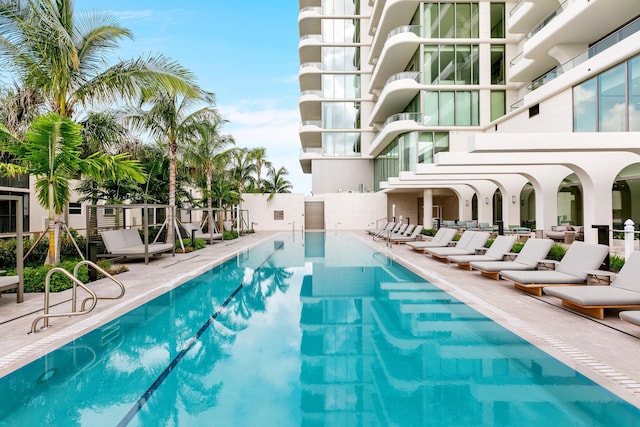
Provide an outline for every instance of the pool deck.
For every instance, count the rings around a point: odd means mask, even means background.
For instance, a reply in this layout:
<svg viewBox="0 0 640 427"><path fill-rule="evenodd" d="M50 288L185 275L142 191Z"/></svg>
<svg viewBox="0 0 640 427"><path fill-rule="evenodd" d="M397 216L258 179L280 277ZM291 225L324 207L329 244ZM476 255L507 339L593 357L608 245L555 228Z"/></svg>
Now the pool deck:
<svg viewBox="0 0 640 427"><path fill-rule="evenodd" d="M603 321L578 314L562 307L559 299L547 296L537 297L516 290L510 282L493 280L422 255L403 245L388 246L383 242L375 242L361 231L354 231L353 235L410 269L576 370L640 408L640 327L622 321L615 310L608 311ZM43 310L43 294L25 294L25 302L17 305L13 294L4 294L0 299L0 378L66 343L194 277L273 235L271 232L257 232L232 241L217 243L194 253L165 255L152 259L147 266L143 261L127 262L130 271L116 276L126 287L126 296L119 300L101 300L90 314L77 317L50 318L50 327L30 334L32 323ZM52 312L68 312L70 307L71 290L51 295ZM90 285L101 295L114 295L119 292L116 285L104 279Z"/></svg>

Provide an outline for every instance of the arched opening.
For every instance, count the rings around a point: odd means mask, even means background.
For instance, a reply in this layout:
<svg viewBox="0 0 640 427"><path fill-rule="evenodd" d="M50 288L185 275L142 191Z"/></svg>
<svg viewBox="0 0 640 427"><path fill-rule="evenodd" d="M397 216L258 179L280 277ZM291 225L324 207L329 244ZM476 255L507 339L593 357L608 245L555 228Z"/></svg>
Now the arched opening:
<svg viewBox="0 0 640 427"><path fill-rule="evenodd" d="M499 221L503 221L503 214L502 216L503 208L503 199L502 194L499 188L493 193L493 209L492 216L493 224L495 224Z"/></svg>
<svg viewBox="0 0 640 427"><path fill-rule="evenodd" d="M616 178L612 187L612 220L613 228L619 230L624 229L624 223L628 218L635 222L637 229L640 222L640 164L633 164L623 169Z"/></svg>
<svg viewBox="0 0 640 427"><path fill-rule="evenodd" d="M535 191L533 186L529 181L521 191L519 199L520 211L520 225L531 229L532 230L536 229L536 214Z"/></svg>
<svg viewBox="0 0 640 427"><path fill-rule="evenodd" d="M564 224L580 225L584 224L583 207L583 194L582 185L576 174L571 174L563 180L558 191L557 200L557 225Z"/></svg>

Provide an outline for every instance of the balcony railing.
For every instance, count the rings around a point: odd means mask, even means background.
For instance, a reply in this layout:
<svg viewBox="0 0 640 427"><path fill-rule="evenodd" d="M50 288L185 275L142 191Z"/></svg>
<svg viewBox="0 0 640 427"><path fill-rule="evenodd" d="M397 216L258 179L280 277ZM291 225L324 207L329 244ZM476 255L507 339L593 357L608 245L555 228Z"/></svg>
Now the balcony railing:
<svg viewBox="0 0 640 427"><path fill-rule="evenodd" d="M623 40L640 31L640 18L638 18L590 47L575 57L540 77L527 86L527 92L530 92L540 87L581 64L598 54L615 45Z"/></svg>
<svg viewBox="0 0 640 427"><path fill-rule="evenodd" d="M301 91L301 96L315 96L322 97L322 91L320 90L304 90L306 91Z"/></svg>
<svg viewBox="0 0 640 427"><path fill-rule="evenodd" d="M398 80L409 79L414 80L420 83L420 73L418 72L402 72L395 74L388 78L385 84L385 86L393 82Z"/></svg>
<svg viewBox="0 0 640 427"><path fill-rule="evenodd" d="M320 42L322 42L323 39L321 34L308 34L300 37L300 41L310 40L314 40Z"/></svg>
<svg viewBox="0 0 640 427"><path fill-rule="evenodd" d="M391 30L387 36L387 40L394 36L398 34L407 33L413 33L417 35L418 36L420 36L421 32L421 26L417 25L404 25Z"/></svg>
<svg viewBox="0 0 640 427"><path fill-rule="evenodd" d="M322 70L322 63L320 62L307 62L300 65L301 70L302 69L309 68L316 68L320 70Z"/></svg>
<svg viewBox="0 0 640 427"><path fill-rule="evenodd" d="M511 10L509 15L510 15L511 18L517 11L525 2L525 0L520 0Z"/></svg>
<svg viewBox="0 0 640 427"><path fill-rule="evenodd" d="M421 113L409 112L404 112L402 113L395 114L387 118L383 125L385 127L390 124L394 122L407 120L417 122L415 123L421 124L422 120L422 116Z"/></svg>
<svg viewBox="0 0 640 427"><path fill-rule="evenodd" d="M510 66L513 67L523 58L523 52L519 52L510 62Z"/></svg>
<svg viewBox="0 0 640 427"><path fill-rule="evenodd" d="M531 38L540 31L546 26L554 19L567 9L578 0L566 0L561 3L559 7L557 8L543 19L539 24L535 26L531 32L527 34L527 39Z"/></svg>
<svg viewBox="0 0 640 427"><path fill-rule="evenodd" d="M302 121L302 126L316 126L321 127L322 125L322 121L320 120L305 120L307 121Z"/></svg>
<svg viewBox="0 0 640 427"><path fill-rule="evenodd" d="M313 6L311 7L305 7L301 9L300 10L299 12L300 14L308 12L315 12L319 14L323 13L322 12L322 8L321 7Z"/></svg>

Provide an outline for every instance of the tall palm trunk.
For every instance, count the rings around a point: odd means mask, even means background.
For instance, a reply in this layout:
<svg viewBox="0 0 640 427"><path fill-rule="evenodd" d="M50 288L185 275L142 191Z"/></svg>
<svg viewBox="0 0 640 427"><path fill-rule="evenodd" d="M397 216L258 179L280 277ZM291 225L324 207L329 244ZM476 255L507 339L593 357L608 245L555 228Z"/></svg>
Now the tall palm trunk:
<svg viewBox="0 0 640 427"><path fill-rule="evenodd" d="M59 254L57 250L58 247L56 239L57 234L55 228L56 226L55 221L54 198L54 189L53 184L50 179L48 186L49 197L48 218L48 253L44 264L52 265L56 265L59 261Z"/></svg>
<svg viewBox="0 0 640 427"><path fill-rule="evenodd" d="M176 169L177 147L176 141L169 141L169 191L168 200L169 208L167 214L167 232L166 243L174 243L174 221L173 214L175 210L176 202Z"/></svg>

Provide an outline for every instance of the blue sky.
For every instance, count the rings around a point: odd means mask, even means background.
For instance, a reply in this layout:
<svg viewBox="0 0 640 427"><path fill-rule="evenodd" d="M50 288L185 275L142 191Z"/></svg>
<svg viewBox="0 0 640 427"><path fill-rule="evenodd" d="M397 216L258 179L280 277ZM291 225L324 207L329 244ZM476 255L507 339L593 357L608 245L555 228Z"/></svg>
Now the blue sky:
<svg viewBox="0 0 640 427"><path fill-rule="evenodd" d="M285 166L289 172L289 179L294 185L294 192L309 194L311 189L310 176L302 173L298 159L300 148L298 133L300 119L298 107L299 87L297 75L299 67L297 46L299 37L297 25L298 5L296 1L259 1L203 0L178 2L165 0L75 0L76 13L88 10L108 11L117 17L121 25L131 30L135 37L134 41L123 41L115 55L124 59L144 55L161 53L191 70L203 88L216 94L216 107L229 122L222 131L234 135L238 146L249 148L263 146L267 148L267 157L276 167Z"/></svg>

